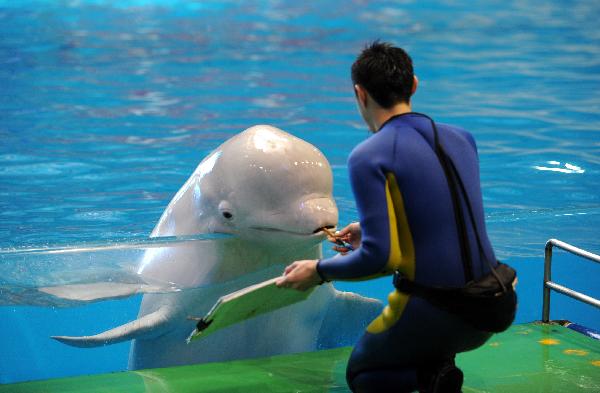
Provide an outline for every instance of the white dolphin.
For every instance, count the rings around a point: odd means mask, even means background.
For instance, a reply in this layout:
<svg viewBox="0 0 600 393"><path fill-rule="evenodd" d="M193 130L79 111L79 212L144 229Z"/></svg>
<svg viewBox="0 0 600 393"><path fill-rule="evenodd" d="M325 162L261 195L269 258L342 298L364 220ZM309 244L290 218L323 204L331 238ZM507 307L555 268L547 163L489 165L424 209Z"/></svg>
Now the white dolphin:
<svg viewBox="0 0 600 393"><path fill-rule="evenodd" d="M181 287L193 288L174 293L144 295L137 320L96 335L80 337L54 336L56 340L77 347L92 347L133 340L129 361L129 369L151 368L214 361L219 361L309 351L353 344L363 332L368 322L381 311L381 302L350 293L336 291L329 283L318 287L306 301L233 325L196 342L186 345L186 339L196 324L187 317L204 315L220 296L280 274L285 265L297 259L314 259L322 257L321 243L325 237L320 227L335 227L338 217L337 208L332 197L332 174L328 161L318 149L302 140L271 126L262 125L252 127L226 141L204 159L171 201L150 236L177 236L204 233L226 233L235 235L208 248L205 243L188 243L171 248L149 249L145 254L138 272L146 282L172 282Z"/></svg>

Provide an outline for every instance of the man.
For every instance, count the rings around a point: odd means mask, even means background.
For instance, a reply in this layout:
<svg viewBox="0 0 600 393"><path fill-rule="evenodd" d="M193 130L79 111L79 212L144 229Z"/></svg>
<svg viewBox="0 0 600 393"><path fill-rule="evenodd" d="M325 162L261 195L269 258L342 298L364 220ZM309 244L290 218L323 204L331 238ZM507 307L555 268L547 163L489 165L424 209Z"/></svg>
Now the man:
<svg viewBox="0 0 600 393"><path fill-rule="evenodd" d="M288 266L278 282L279 286L305 290L324 281L373 278L394 273L412 282L431 287L458 288L489 273L491 261L496 260L485 230L476 146L472 136L460 128L435 123L427 116L411 112L411 97L417 89L418 81L413 72L412 61L405 51L387 43L375 42L362 51L352 67L352 78L359 111L373 135L354 149L347 161L361 224L354 223L340 231L337 238L351 243L355 251L339 245L333 248L345 254L331 259L297 261ZM389 303L380 316L373 321L355 347L348 364L347 381L354 392L405 392L415 391L460 392L463 377L461 371L454 366L454 354L480 347L492 335L475 328L459 317L436 306L421 297L401 292L390 285ZM438 145L442 146L454 169L444 166L438 152ZM464 195L453 191L449 184L459 176Z"/></svg>

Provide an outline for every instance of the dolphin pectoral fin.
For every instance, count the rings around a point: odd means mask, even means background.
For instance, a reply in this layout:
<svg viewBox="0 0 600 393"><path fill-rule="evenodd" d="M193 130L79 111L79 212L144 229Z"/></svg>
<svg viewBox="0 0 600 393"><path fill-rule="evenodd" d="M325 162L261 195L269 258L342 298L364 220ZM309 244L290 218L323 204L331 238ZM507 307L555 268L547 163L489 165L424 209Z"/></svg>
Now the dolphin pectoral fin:
<svg viewBox="0 0 600 393"><path fill-rule="evenodd" d="M172 308L168 306L163 306L156 311L140 318L120 326L96 335L75 337L71 336L52 336L50 337L60 342L71 346L85 348L95 347L109 345L133 339L155 336L165 332L168 328L169 323L172 315Z"/></svg>
<svg viewBox="0 0 600 393"><path fill-rule="evenodd" d="M62 299L84 302L89 302L101 300L119 299L129 297L139 293L162 292L167 292L169 289L145 284L120 283L112 282L97 282L99 283L81 284L73 284L38 288L39 291Z"/></svg>

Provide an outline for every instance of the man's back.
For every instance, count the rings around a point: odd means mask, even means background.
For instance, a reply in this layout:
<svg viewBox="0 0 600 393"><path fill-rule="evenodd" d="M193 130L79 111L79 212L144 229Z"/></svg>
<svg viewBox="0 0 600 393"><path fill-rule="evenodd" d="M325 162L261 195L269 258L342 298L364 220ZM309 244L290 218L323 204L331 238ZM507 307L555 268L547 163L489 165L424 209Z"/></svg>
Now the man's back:
<svg viewBox="0 0 600 393"><path fill-rule="evenodd" d="M350 160L352 172L353 162L371 166L374 173L380 171L385 175L393 174L387 181L396 181L402 200L402 211L398 211L399 206L394 206L397 215L405 214L408 228L398 225L399 236L412 239L415 261L415 281L428 285L457 287L465 284L459 238L449 186L435 151L433 126L428 117L412 113L395 117L385 124L382 129L356 148ZM495 261L493 251L486 235L479 178L478 159L474 141L467 132L451 126L437 124L440 141L456 167L467 193L485 253L490 261ZM463 216L467 229L475 279L489 271L488 263L481 259L465 200L461 197ZM369 187L359 187L367 192ZM360 176L365 181L367 176Z"/></svg>

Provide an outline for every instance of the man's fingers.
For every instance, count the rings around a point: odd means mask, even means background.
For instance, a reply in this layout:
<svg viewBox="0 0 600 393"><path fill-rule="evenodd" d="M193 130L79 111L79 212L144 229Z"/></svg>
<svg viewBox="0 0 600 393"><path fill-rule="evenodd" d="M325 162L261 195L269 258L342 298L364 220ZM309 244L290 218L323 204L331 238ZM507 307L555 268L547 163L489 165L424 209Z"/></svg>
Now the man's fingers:
<svg viewBox="0 0 600 393"><path fill-rule="evenodd" d="M337 252L342 253L346 253L350 250L346 247L342 246L335 246L331 248Z"/></svg>
<svg viewBox="0 0 600 393"><path fill-rule="evenodd" d="M275 283L277 287L282 288L289 288L301 291L305 291L309 288L297 282L291 282L286 279L288 278L284 276L277 279Z"/></svg>
<svg viewBox="0 0 600 393"><path fill-rule="evenodd" d="M285 286L287 283L286 279L284 276L279 278L275 281L276 286L279 287L285 287Z"/></svg>
<svg viewBox="0 0 600 393"><path fill-rule="evenodd" d="M294 262L286 267L284 271L284 275L286 275L290 273L292 271L297 267L297 262Z"/></svg>
<svg viewBox="0 0 600 393"><path fill-rule="evenodd" d="M290 288L301 291L306 291L321 281L316 272L316 266L317 260L301 260L294 262L285 268L282 276L278 277L275 281L276 287L286 288Z"/></svg>
<svg viewBox="0 0 600 393"><path fill-rule="evenodd" d="M336 232L335 234L337 237L341 237L349 234L350 232L350 226L346 226L346 227Z"/></svg>
<svg viewBox="0 0 600 393"><path fill-rule="evenodd" d="M352 237L352 233L348 233L340 237L341 240L348 242L350 242L353 236Z"/></svg>

